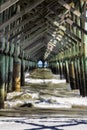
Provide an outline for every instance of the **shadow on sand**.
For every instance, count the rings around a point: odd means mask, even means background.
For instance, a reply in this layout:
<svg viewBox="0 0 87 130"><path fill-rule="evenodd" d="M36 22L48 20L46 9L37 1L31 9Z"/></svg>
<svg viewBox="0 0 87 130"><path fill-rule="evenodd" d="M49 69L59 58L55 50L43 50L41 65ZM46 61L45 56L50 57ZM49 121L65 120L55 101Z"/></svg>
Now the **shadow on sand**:
<svg viewBox="0 0 87 130"><path fill-rule="evenodd" d="M21 125L21 124L28 125L29 125L29 128L23 130L45 130L43 129L48 130L64 130L64 126L65 127L75 126L83 124L86 125L87 124L87 120L82 119L84 120L76 119L66 119L65 117L65 120L61 120L61 117L59 121L59 118L58 121L56 117L56 120L50 121L43 120L41 119L40 121L40 118L38 123L37 121L37 119L34 119L34 122L32 123L30 122L29 124L29 118L28 120L24 119L26 120L21 119L23 120L15 119L9 120L11 119L4 120L0 120L0 122L4 122L2 123L7 122L5 123L9 122L9 123L13 122L17 124L17 123ZM34 123L36 120L37 123ZM56 123L55 125L53 124ZM30 127L31 125L31 129Z"/></svg>

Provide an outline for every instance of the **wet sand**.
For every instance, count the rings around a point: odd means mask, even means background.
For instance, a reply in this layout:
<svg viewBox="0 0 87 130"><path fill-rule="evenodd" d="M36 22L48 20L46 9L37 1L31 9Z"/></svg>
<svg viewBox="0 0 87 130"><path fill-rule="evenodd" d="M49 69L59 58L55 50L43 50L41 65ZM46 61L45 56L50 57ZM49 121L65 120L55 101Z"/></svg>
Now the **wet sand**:
<svg viewBox="0 0 87 130"><path fill-rule="evenodd" d="M23 107L25 108L20 108L10 109L0 110L0 116L9 117L34 117L32 116L37 117L45 117L43 116L50 117L54 117L58 116L58 118L61 114L62 115L65 117L87 117L87 108L79 108L65 109L66 108L62 109L43 109L37 108L31 107L33 108Z"/></svg>
<svg viewBox="0 0 87 130"><path fill-rule="evenodd" d="M44 117L42 116L49 116L47 117L54 116L58 116L58 118L61 114L62 115L66 117L82 117L80 116L86 117L87 115L87 106L77 105L72 105L72 108L50 108L52 109L48 108L47 109L45 108L38 108L31 105L32 106L25 105L25 107L16 107L9 109L4 109L0 110L0 116L13 117L30 117L34 116L35 117L40 116ZM27 89L29 92L30 93L35 93L39 92L39 99L40 97L39 101L44 100L44 98L47 98L52 96L57 97L65 98L72 97L79 97L79 95L78 90L70 90L70 85L65 83L61 83L57 84L50 82L45 82L45 81L42 83L27 83L26 81L26 85L28 86L21 87L23 88L20 90L25 92ZM54 78L58 80L59 78L59 76L58 75L54 75Z"/></svg>

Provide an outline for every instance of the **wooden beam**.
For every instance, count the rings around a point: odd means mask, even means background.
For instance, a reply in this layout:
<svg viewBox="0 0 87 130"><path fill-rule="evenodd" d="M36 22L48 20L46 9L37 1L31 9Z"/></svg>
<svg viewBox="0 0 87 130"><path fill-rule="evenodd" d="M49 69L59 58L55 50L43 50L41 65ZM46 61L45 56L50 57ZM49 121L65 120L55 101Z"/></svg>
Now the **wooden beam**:
<svg viewBox="0 0 87 130"><path fill-rule="evenodd" d="M85 16L84 18L84 14L83 16L79 11L72 7L63 0L59 1L61 0L58 0L58 3L62 6L64 7L75 15L80 18L86 21L87 23L87 18ZM87 0L85 0L85 1L86 1Z"/></svg>
<svg viewBox="0 0 87 130"><path fill-rule="evenodd" d="M1 13L10 7L18 2L20 0L9 0L0 5L0 13Z"/></svg>
<svg viewBox="0 0 87 130"><path fill-rule="evenodd" d="M76 44L77 44L78 39L77 41L73 36L68 34L65 32L65 36L70 39L70 40ZM78 42L81 42L81 38L80 41Z"/></svg>
<svg viewBox="0 0 87 130"><path fill-rule="evenodd" d="M53 49L51 53L55 55L57 55L58 51L58 49L54 48Z"/></svg>
<svg viewBox="0 0 87 130"><path fill-rule="evenodd" d="M41 47L39 51L35 52L37 53L32 56L38 59L37 60L43 59L44 57L44 50L43 52L44 48L45 47Z"/></svg>
<svg viewBox="0 0 87 130"><path fill-rule="evenodd" d="M76 43L77 41L81 42L81 40L78 36L73 33L69 31L69 29L64 30L66 29L63 30L63 27L62 29L60 25L58 28L59 29L62 31L63 31L64 34L69 38Z"/></svg>
<svg viewBox="0 0 87 130"><path fill-rule="evenodd" d="M70 36L74 38L78 41L82 41L81 40L78 36L77 38L77 35L73 34L75 33L72 33L67 29L63 26L58 23L59 22L54 22L52 19L52 18L47 17L48 20L54 25L60 29L64 31L64 33L66 33ZM81 31L82 28L80 26L77 28ZM75 22L73 26L76 27L75 24ZM86 33L87 33L87 31L85 29ZM78 26L77 23L76 25ZM71 21L70 23L72 23ZM84 29L83 30L84 32Z"/></svg>
<svg viewBox="0 0 87 130"><path fill-rule="evenodd" d="M55 20L59 22L60 24L60 21L62 25L63 24L65 20L65 18L70 16L69 11L65 11L65 13L61 14L59 14L58 9L56 12L55 8L50 9L49 7L49 10L55 14ZM50 17L50 15L47 15L47 17Z"/></svg>
<svg viewBox="0 0 87 130"><path fill-rule="evenodd" d="M41 26L37 26L28 31L25 32L21 34L21 36L16 38L14 41L14 43L18 41L19 39L21 43L21 40L23 43L24 39L24 36L25 38L28 34L30 38L32 34L32 33L38 31L42 26L43 28L44 24L43 22L42 24L39 25Z"/></svg>
<svg viewBox="0 0 87 130"><path fill-rule="evenodd" d="M57 3L57 1L56 0L49 2L49 4L47 5L47 9L48 8L55 6Z"/></svg>
<svg viewBox="0 0 87 130"><path fill-rule="evenodd" d="M39 35L33 38L33 39L29 41L29 38L26 40L21 44L20 45L22 48L26 50L26 48L27 48L36 41L44 35L40 36ZM24 43L26 45L27 43L27 47L25 46L24 48L23 45Z"/></svg>
<svg viewBox="0 0 87 130"><path fill-rule="evenodd" d="M33 57L38 60L43 59L44 56L43 47L42 47L39 52L35 52L37 53L29 57L33 58Z"/></svg>
<svg viewBox="0 0 87 130"><path fill-rule="evenodd" d="M37 43L39 44L35 44L32 48L26 48L26 52L29 54L31 54L37 51L37 49L38 51L40 47L45 46L45 44Z"/></svg>
<svg viewBox="0 0 87 130"><path fill-rule="evenodd" d="M53 36L51 37L57 40L57 41L61 41L61 37L60 39L59 36L55 36L49 31L51 30L47 30L47 32L51 35L49 36Z"/></svg>
<svg viewBox="0 0 87 130"><path fill-rule="evenodd" d="M8 36L12 34L12 32L14 32L18 29L19 29L28 23L30 23L28 22L38 18L39 16L35 14L35 16L32 16L28 18L23 21L18 25L13 28L9 31L4 34L7 36Z"/></svg>
<svg viewBox="0 0 87 130"><path fill-rule="evenodd" d="M31 37L29 37L25 42L24 40L21 44L21 46L23 49L26 48L29 44L29 40L31 42L32 40L32 42L36 39L42 36L43 36L43 35L46 31L46 26L44 26L44 27L38 30L38 31L31 35Z"/></svg>
<svg viewBox="0 0 87 130"><path fill-rule="evenodd" d="M76 39L81 42L81 39L78 37L73 33L72 33L68 30L67 30L63 32L68 32L66 33L71 34L71 37L73 35L75 39ZM62 19L60 21L64 20L65 22L65 19L67 20L67 18L65 18L66 16L67 15L62 15L61 17L57 16ZM60 27L58 22L57 24L55 21L55 25L56 23L58 27L59 26L60 29L61 27L61 25ZM55 13L55 11L53 9L52 11ZM77 27L79 26L75 23L73 23L77 25L76 27ZM79 29L82 29L80 26L79 27ZM57 13L56 15L58 15ZM49 18L49 17L48 16L48 18ZM52 21L53 21L53 20L52 19ZM72 20L72 22L73 22L73 21ZM70 21L70 23L71 23L71 22ZM80 30L80 31L81 31L82 30ZM87 30L85 30L85 31L86 31ZM83 30L84 30L84 29L83 29Z"/></svg>
<svg viewBox="0 0 87 130"><path fill-rule="evenodd" d="M64 33L66 34L64 35L68 35L66 36L71 37L69 38L73 40L72 41L76 42L77 41L81 42L81 40L78 36L77 38L77 34L76 36L75 34L71 32L67 29Z"/></svg>
<svg viewBox="0 0 87 130"><path fill-rule="evenodd" d="M36 56L40 51L41 48L44 48L44 46L40 46L36 49L38 50L34 50L31 52L27 51L27 52L30 57L32 57L36 58ZM43 55L44 53L44 51L42 50ZM38 55L41 56L41 54Z"/></svg>
<svg viewBox="0 0 87 130"><path fill-rule="evenodd" d="M23 50L27 52L28 50L31 54L32 50L34 50L34 48L36 52L36 47L37 48L42 45L44 45L40 43L42 42L37 43L37 41L32 44L35 44L31 47L29 46Z"/></svg>
<svg viewBox="0 0 87 130"><path fill-rule="evenodd" d="M30 41L26 40L27 41L23 43L28 45L27 46L26 48L26 45L23 49L27 50L25 49L30 46L30 44L31 46L33 42L37 41L37 39L43 37L44 34L40 36L39 35L35 37L31 40ZM24 44L20 44L22 48L23 45Z"/></svg>
<svg viewBox="0 0 87 130"><path fill-rule="evenodd" d="M70 46L75 44L70 40L65 38L67 37L64 37L62 38L60 43L56 44L56 47L59 51L59 48L63 48L66 47L67 44L69 46L70 43ZM61 44L62 41L63 44ZM51 33L50 35L52 36ZM56 38L56 37L55 36L55 38ZM58 47L57 48L57 46L58 46Z"/></svg>
<svg viewBox="0 0 87 130"><path fill-rule="evenodd" d="M80 26L78 25L70 19L68 18L64 21L66 22L72 26L75 27L85 34L87 35L87 31Z"/></svg>
<svg viewBox="0 0 87 130"><path fill-rule="evenodd" d="M36 1L30 5L28 6L30 7L28 7L24 10L18 13L12 17L7 21L4 23L0 25L0 29L2 29L6 27L8 25L15 21L19 18L20 18L25 14L29 12L43 2L45 0L38 0Z"/></svg>
<svg viewBox="0 0 87 130"><path fill-rule="evenodd" d="M28 47L23 50L27 50L31 48L40 43L41 43L42 39L44 40L44 38L40 37L40 38L36 40L30 44L28 45L30 46L26 46Z"/></svg>
<svg viewBox="0 0 87 130"><path fill-rule="evenodd" d="M49 60L57 55L55 54L51 53L45 58L44 56L45 59L43 60Z"/></svg>
<svg viewBox="0 0 87 130"><path fill-rule="evenodd" d="M23 40L24 37L29 34L32 33L33 31L35 31L40 28L39 27L42 27L46 23L43 22L43 18L38 21L36 21L36 24L38 24L36 27L35 25L32 25L32 29L31 26L29 25L29 27L26 28L26 29L25 28L23 29L17 33L16 34L9 38L9 41L11 41L12 39L16 38L17 36L21 34L21 36L19 38L16 39L16 41L20 39L21 40L22 39ZM35 26L35 27L34 26ZM22 34L21 33L22 33ZM15 40L14 40L15 41Z"/></svg>

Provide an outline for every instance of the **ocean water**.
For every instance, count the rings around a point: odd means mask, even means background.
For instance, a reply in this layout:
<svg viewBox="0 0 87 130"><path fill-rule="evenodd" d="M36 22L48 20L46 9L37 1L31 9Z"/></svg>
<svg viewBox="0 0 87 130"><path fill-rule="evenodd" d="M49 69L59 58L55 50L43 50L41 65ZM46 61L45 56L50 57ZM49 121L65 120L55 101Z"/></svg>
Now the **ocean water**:
<svg viewBox="0 0 87 130"><path fill-rule="evenodd" d="M35 79L29 78L29 74L26 74L26 86L25 86L21 88L21 92L16 92L8 93L7 97L7 101L5 103L5 108L13 108L20 107L24 105L29 107L29 105L34 107L37 108L49 109L66 108L72 108L74 106L87 106L87 99L86 97L84 98L79 95L79 90L71 90L69 84L67 84L65 79L61 80L59 79L59 75L55 75L54 74L53 79Z"/></svg>

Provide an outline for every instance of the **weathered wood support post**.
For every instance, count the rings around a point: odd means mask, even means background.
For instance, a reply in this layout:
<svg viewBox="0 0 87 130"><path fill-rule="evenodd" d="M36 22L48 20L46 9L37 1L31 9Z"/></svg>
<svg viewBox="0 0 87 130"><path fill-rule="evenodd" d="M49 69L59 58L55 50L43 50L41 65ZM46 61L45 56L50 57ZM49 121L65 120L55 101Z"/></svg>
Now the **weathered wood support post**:
<svg viewBox="0 0 87 130"><path fill-rule="evenodd" d="M80 94L82 97L83 93L82 91L84 90L82 90L83 88L81 80L81 73L80 60L80 56L77 60L78 73L78 81Z"/></svg>
<svg viewBox="0 0 87 130"><path fill-rule="evenodd" d="M20 85L21 77L21 64L20 59L16 58L15 57L13 64L13 91L18 91L19 93L21 85L21 83Z"/></svg>
<svg viewBox="0 0 87 130"><path fill-rule="evenodd" d="M68 47L65 51L64 49L64 55L65 67L65 75L66 83L69 83L70 79L69 78L69 50Z"/></svg>
<svg viewBox="0 0 87 130"><path fill-rule="evenodd" d="M5 54L4 56L3 52L5 48L5 42L4 33L2 29L0 32L0 109L3 108L4 108L5 92Z"/></svg>
<svg viewBox="0 0 87 130"><path fill-rule="evenodd" d="M57 74L57 68L55 60L54 63L54 73Z"/></svg>
<svg viewBox="0 0 87 130"><path fill-rule="evenodd" d="M26 58L25 61L25 71L28 71L28 62ZM33 66L32 65L32 67L33 67Z"/></svg>
<svg viewBox="0 0 87 130"><path fill-rule="evenodd" d="M56 68L55 61L53 61L53 69L55 75L56 73Z"/></svg>
<svg viewBox="0 0 87 130"><path fill-rule="evenodd" d="M69 66L69 70L70 82L71 89L76 89L75 74L74 64L73 61L70 61Z"/></svg>
<svg viewBox="0 0 87 130"><path fill-rule="evenodd" d="M50 68L51 70L52 71L51 62L48 62L48 68Z"/></svg>
<svg viewBox="0 0 87 130"><path fill-rule="evenodd" d="M53 66L51 61L50 66L50 67L53 73Z"/></svg>
<svg viewBox="0 0 87 130"><path fill-rule="evenodd" d="M63 78L66 78L66 71L65 68L66 70L65 65L65 60L63 60Z"/></svg>
<svg viewBox="0 0 87 130"><path fill-rule="evenodd" d="M5 74L6 72L5 77L5 100L6 98L7 93L8 81L8 74L9 62L9 56L7 54L5 57Z"/></svg>
<svg viewBox="0 0 87 130"><path fill-rule="evenodd" d="M77 28L76 29L75 33L81 40L80 42L78 39L76 46L76 50L78 58L75 59L75 66L76 68L75 73L76 81L76 85L80 92L81 97L82 96L85 96L85 92L84 94L85 90L85 79L84 75L85 77L84 70L84 62L83 58L84 60L83 55L84 51L83 53L84 48L83 50L84 46L83 48L84 39L84 35L83 31L82 31ZM75 4L76 8L78 9L81 14L83 14L84 10L84 1L80 1L80 0L76 3L78 4ZM84 28L84 20L81 19L77 17L75 17L75 22L80 26L83 28Z"/></svg>
<svg viewBox="0 0 87 130"><path fill-rule="evenodd" d="M74 62L75 70L75 75L76 85L76 89L79 89L79 83L78 70L78 62L77 64L78 61L76 57Z"/></svg>
<svg viewBox="0 0 87 130"><path fill-rule="evenodd" d="M10 92L12 91L13 79L13 57L11 55L9 58L9 64L8 77L8 86L7 91Z"/></svg>
<svg viewBox="0 0 87 130"><path fill-rule="evenodd" d="M64 75L63 77L63 65L62 60L60 61L59 62L60 74L60 79L63 79Z"/></svg>
<svg viewBox="0 0 87 130"><path fill-rule="evenodd" d="M52 61L51 63L51 67L53 74L54 72L54 66Z"/></svg>
<svg viewBox="0 0 87 130"><path fill-rule="evenodd" d="M66 60L65 63L65 73L66 83L69 83L70 82L69 75L69 69L68 60Z"/></svg>
<svg viewBox="0 0 87 130"><path fill-rule="evenodd" d="M29 72L31 69L31 61L29 61Z"/></svg>
<svg viewBox="0 0 87 130"><path fill-rule="evenodd" d="M52 62L52 70L55 75L55 64L53 60Z"/></svg>
<svg viewBox="0 0 87 130"><path fill-rule="evenodd" d="M7 94L8 82L8 74L9 62L9 54L8 56L9 48L9 43L7 39L5 42L5 51L4 49L5 57L5 99L6 101Z"/></svg>
<svg viewBox="0 0 87 130"><path fill-rule="evenodd" d="M85 80L85 89L86 93L85 91L85 96L87 96L87 35L84 34L84 66ZM84 8L84 18L86 16L87 18L87 5L85 1ZM84 22L84 27L87 31L87 22Z"/></svg>
<svg viewBox="0 0 87 130"><path fill-rule="evenodd" d="M84 66L84 57L80 57L80 84L81 82L80 86L81 90L81 94L84 98L86 96L86 92L85 79Z"/></svg>
<svg viewBox="0 0 87 130"><path fill-rule="evenodd" d="M59 74L59 61L56 61L56 66L57 74Z"/></svg>
<svg viewBox="0 0 87 130"><path fill-rule="evenodd" d="M27 53L24 53L25 66L25 71L28 71L29 68L27 67L29 66L28 59L29 58Z"/></svg>
<svg viewBox="0 0 87 130"><path fill-rule="evenodd" d="M21 86L24 86L25 84L25 65L24 54L24 50L22 53L21 66Z"/></svg>
<svg viewBox="0 0 87 130"><path fill-rule="evenodd" d="M9 54L9 62L8 75L8 86L7 91L10 92L12 91L13 81L13 58L14 48L14 44L10 43L9 49L10 47Z"/></svg>
<svg viewBox="0 0 87 130"><path fill-rule="evenodd" d="M20 48L17 44L15 47L15 55L13 65L13 91L18 91L19 92L21 88L21 61L18 56L19 56L20 52Z"/></svg>
<svg viewBox="0 0 87 130"><path fill-rule="evenodd" d="M29 63L29 59L28 62L28 73L29 71L29 66L30 68Z"/></svg>
<svg viewBox="0 0 87 130"><path fill-rule="evenodd" d="M81 79L81 94L83 97L87 96L87 87L86 83L87 79L86 81L87 75L87 64L86 60L87 56L87 34L86 34L83 32L81 32L81 37L80 52L80 69L81 77L80 75ZM86 13L86 1L80 1L80 11L82 15L83 13L85 18L87 14L86 15L87 11ZM84 22L86 21L82 19L81 19L80 23L82 28L85 29L86 28L85 24L86 24L87 24L87 23Z"/></svg>
<svg viewBox="0 0 87 130"><path fill-rule="evenodd" d="M84 47L84 61L83 59L84 63L84 68L85 80L85 96L87 96L87 35L85 35L84 40L85 38L84 42L85 40ZM86 10L86 12L87 12L87 11ZM87 24L87 23L86 22L86 24Z"/></svg>
<svg viewBox="0 0 87 130"><path fill-rule="evenodd" d="M4 108L4 104L5 96L5 55L4 54L0 54L0 108Z"/></svg>
<svg viewBox="0 0 87 130"><path fill-rule="evenodd" d="M85 87L86 87L86 95L85 96L87 96L87 57L85 58ZM87 49L87 48L86 48ZM86 50L87 51L87 50Z"/></svg>

